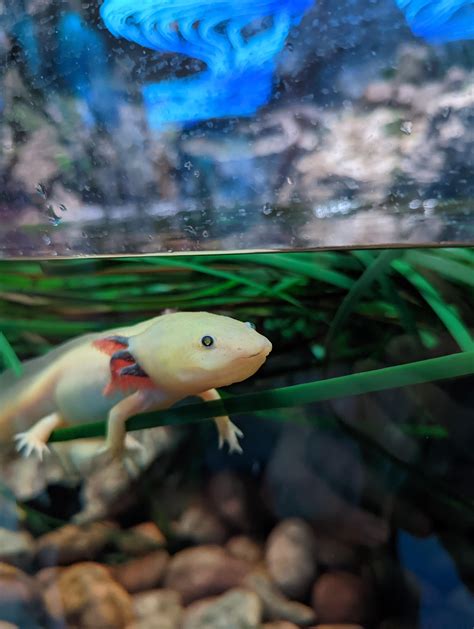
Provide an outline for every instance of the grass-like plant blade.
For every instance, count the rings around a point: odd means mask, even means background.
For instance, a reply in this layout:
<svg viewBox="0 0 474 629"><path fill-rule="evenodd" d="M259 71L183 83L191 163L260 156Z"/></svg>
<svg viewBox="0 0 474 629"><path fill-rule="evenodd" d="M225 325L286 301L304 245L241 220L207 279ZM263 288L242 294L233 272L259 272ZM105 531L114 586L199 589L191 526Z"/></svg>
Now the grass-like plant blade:
<svg viewBox="0 0 474 629"><path fill-rule="evenodd" d="M453 307L445 302L435 287L419 273L412 268L410 264L403 260L398 259L391 262L392 266L417 288L421 295L437 315L462 350L468 351L474 348L474 342L469 331Z"/></svg>
<svg viewBox="0 0 474 629"><path fill-rule="evenodd" d="M392 260L401 255L399 251L395 250L387 250L382 252L374 259L370 262L365 270L353 284L341 303L341 304L333 318L327 335L326 344L329 345L356 307L361 298L368 292L374 282L380 281L390 267Z"/></svg>
<svg viewBox="0 0 474 629"><path fill-rule="evenodd" d="M4 365L8 368L12 370L17 376L21 376L23 371L21 362L5 336L2 331L0 333L0 356L2 357Z"/></svg>
<svg viewBox="0 0 474 629"><path fill-rule="evenodd" d="M303 384L232 397L227 397L223 400L189 405L134 417L127 422L127 430L136 430L163 425L180 424L197 421L225 414L244 413L299 406L319 401L364 394L377 391L414 385L438 380L474 374L474 351L465 352L374 370ZM54 432L50 441L63 441L81 438L101 436L105 435L105 422L90 424L60 429Z"/></svg>

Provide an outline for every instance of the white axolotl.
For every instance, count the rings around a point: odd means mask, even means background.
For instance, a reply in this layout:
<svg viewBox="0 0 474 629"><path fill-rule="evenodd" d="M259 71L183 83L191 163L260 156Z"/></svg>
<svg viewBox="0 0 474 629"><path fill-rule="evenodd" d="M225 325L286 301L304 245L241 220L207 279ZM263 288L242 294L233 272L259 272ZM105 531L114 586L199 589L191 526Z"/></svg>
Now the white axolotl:
<svg viewBox="0 0 474 629"><path fill-rule="evenodd" d="M263 364L272 348L270 341L250 325L228 317L202 312L179 312L159 316L132 326L79 337L62 345L43 356L24 363L24 375L18 379L9 371L0 376L0 447L4 449L16 441L17 450L28 456L34 453L41 459L48 450L47 442L52 432L59 427L107 419L107 434L104 449L114 458L121 458L126 446L135 447L136 443L126 432L126 422L132 415L166 408L189 396L198 396L206 401L220 399L216 388L242 381L253 375ZM230 451L242 452L238 439L244 435L226 416L214 418L219 434L219 447L227 441Z"/></svg>

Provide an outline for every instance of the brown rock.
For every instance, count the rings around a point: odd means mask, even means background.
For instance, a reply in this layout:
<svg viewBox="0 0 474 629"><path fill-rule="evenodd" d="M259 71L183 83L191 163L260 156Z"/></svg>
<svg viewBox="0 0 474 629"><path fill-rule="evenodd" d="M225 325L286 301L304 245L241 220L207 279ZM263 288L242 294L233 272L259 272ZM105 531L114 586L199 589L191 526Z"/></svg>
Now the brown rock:
<svg viewBox="0 0 474 629"><path fill-rule="evenodd" d="M0 621L0 629L19 629L19 626L6 621Z"/></svg>
<svg viewBox="0 0 474 629"><path fill-rule="evenodd" d="M37 540L37 559L41 565L65 565L80 561L94 559L109 541L114 528L111 524L97 522L88 526L81 527L71 524L66 525L42 536Z"/></svg>
<svg viewBox="0 0 474 629"><path fill-rule="evenodd" d="M112 574L116 581L130 593L140 592L154 588L160 585L163 579L169 560L169 554L164 550L159 550L148 554L148 555L131 560L112 567Z"/></svg>
<svg viewBox="0 0 474 629"><path fill-rule="evenodd" d="M374 602L372 590L362 577L345 571L333 571L321 576L314 585L312 599L313 607L322 623L363 623L372 618Z"/></svg>
<svg viewBox="0 0 474 629"><path fill-rule="evenodd" d="M52 584L57 581L61 572L65 568L55 567L48 567L42 569L36 573L35 578L42 588L48 587Z"/></svg>
<svg viewBox="0 0 474 629"><path fill-rule="evenodd" d="M316 616L313 609L302 603L288 600L279 590L264 571L257 571L248 575L244 581L243 585L257 594L263 605L264 617L268 620L291 622L301 626L305 626L310 625L315 622Z"/></svg>
<svg viewBox="0 0 474 629"><path fill-rule="evenodd" d="M117 583L110 577L110 571L100 564L89 562L83 562L62 570L57 581L48 587L45 592L45 598L50 615L59 620L63 617L70 626L84 629L123 629L133 620L133 608L131 596Z"/></svg>
<svg viewBox="0 0 474 629"><path fill-rule="evenodd" d="M124 553L131 556L145 555L153 551L163 548L166 544L166 538L154 522L150 522L143 523L131 528L126 531L122 531L115 536L115 541L118 548Z"/></svg>
<svg viewBox="0 0 474 629"><path fill-rule="evenodd" d="M178 520L173 525L173 533L177 536L191 541L197 544L221 544L228 538L228 532L226 527L219 519L205 504L198 503L187 507Z"/></svg>
<svg viewBox="0 0 474 629"><path fill-rule="evenodd" d="M284 520L273 529L267 541L265 553L265 560L267 568L272 579L278 586L282 592L291 598L301 599L307 594L317 574L317 566L315 556L315 538L312 528L303 520L294 518Z"/></svg>
<svg viewBox="0 0 474 629"><path fill-rule="evenodd" d="M34 626L41 618L44 614L44 607L40 589L35 580L28 576L20 570L7 564L0 563L0 618L6 622L11 622L19 624L21 626Z"/></svg>
<svg viewBox="0 0 474 629"><path fill-rule="evenodd" d="M181 593L185 605L200 598L219 594L239 585L249 570L249 564L233 557L225 550L218 546L208 545L179 551L170 561L164 581L165 587L173 589Z"/></svg>
<svg viewBox="0 0 474 629"><path fill-rule="evenodd" d="M246 532L252 530L255 526L255 512L252 517L252 509L250 505L249 487L240 476L234 473L226 471L215 475L209 482L208 493L213 506L217 513L226 523L239 530Z"/></svg>
<svg viewBox="0 0 474 629"><path fill-rule="evenodd" d="M263 548L259 543L244 535L234 536L227 542L226 547L232 556L250 563L257 563L263 559Z"/></svg>
<svg viewBox="0 0 474 629"><path fill-rule="evenodd" d="M260 626L262 610L260 601L256 594L244 589L233 589L220 596L209 600L198 601L187 608L182 625L183 629L240 629L244 627L250 629L256 629Z"/></svg>
<svg viewBox="0 0 474 629"><path fill-rule="evenodd" d="M293 623L286 621L277 621L273 622L265 623L262 625L262 629L298 629L298 626Z"/></svg>
<svg viewBox="0 0 474 629"><path fill-rule="evenodd" d="M25 569L30 566L35 550L33 537L27 531L14 531L0 527L0 562L11 564Z"/></svg>
<svg viewBox="0 0 474 629"><path fill-rule="evenodd" d="M133 625L133 628L142 629L176 629L181 626L181 622L183 611L180 594L170 589L158 589L140 593L133 596L133 601L134 609L137 620Z"/></svg>

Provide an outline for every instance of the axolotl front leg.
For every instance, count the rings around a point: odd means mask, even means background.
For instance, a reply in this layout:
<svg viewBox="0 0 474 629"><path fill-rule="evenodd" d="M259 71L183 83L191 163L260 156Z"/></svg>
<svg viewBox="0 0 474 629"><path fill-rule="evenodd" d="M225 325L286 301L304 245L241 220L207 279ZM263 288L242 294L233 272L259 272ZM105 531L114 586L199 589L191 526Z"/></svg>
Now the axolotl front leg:
<svg viewBox="0 0 474 629"><path fill-rule="evenodd" d="M123 457L126 433L126 423L128 419L135 415L149 411L167 408L173 403L164 397L162 391L145 389L137 391L119 402L110 411L108 416L106 444L101 451L105 451L114 458L119 458ZM239 428L232 423L227 415L214 418L219 434L219 447L223 447L224 442L228 443L230 452L243 452L238 440L243 434ZM205 401L210 401L220 399L218 392L213 388L197 395Z"/></svg>

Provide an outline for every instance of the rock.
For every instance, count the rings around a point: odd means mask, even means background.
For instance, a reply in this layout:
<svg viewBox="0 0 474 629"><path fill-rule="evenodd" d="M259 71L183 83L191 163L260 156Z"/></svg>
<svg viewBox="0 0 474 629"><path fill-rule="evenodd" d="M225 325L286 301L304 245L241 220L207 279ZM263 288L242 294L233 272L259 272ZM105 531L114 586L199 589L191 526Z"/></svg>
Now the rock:
<svg viewBox="0 0 474 629"><path fill-rule="evenodd" d="M181 621L183 610L179 593L168 589L156 589L134 595L133 600L134 609L137 620L133 625L133 628L142 629L176 629L181 626Z"/></svg>
<svg viewBox="0 0 474 629"><path fill-rule="evenodd" d="M173 532L176 536L197 544L221 544L227 539L228 535L227 529L219 519L205 504L198 503L187 507L178 520L174 523L172 528Z"/></svg>
<svg viewBox="0 0 474 629"><path fill-rule="evenodd" d="M0 617L3 621L15 623L22 627L27 627L33 629L39 628L44 617L44 606L39 586L33 579L17 568L0 562Z"/></svg>
<svg viewBox="0 0 474 629"><path fill-rule="evenodd" d="M208 493L213 506L217 513L225 522L241 531L247 532L251 530L255 527L255 522L250 503L249 488L241 477L234 473L229 471L225 471L217 474L211 478L208 487Z"/></svg>
<svg viewBox="0 0 474 629"><path fill-rule="evenodd" d="M0 621L0 629L20 629L18 625L5 621Z"/></svg>
<svg viewBox="0 0 474 629"><path fill-rule="evenodd" d="M362 577L345 571L334 571L323 574L314 584L312 598L313 607L322 623L365 623L373 617L374 611L374 599L372 590Z"/></svg>
<svg viewBox="0 0 474 629"><path fill-rule="evenodd" d="M112 567L112 574L116 581L126 590L131 593L140 592L154 588L160 585L163 579L169 560L169 554L164 550L159 550L142 557L140 557Z"/></svg>
<svg viewBox="0 0 474 629"><path fill-rule="evenodd" d="M227 542L226 547L232 556L250 563L257 563L263 559L263 549L260 544L249 537L242 535L238 536L234 536Z"/></svg>
<svg viewBox="0 0 474 629"><path fill-rule="evenodd" d="M35 550L33 537L27 531L13 531L8 529L0 528L0 562L11 564L21 568L26 568L30 566Z"/></svg>
<svg viewBox="0 0 474 629"><path fill-rule="evenodd" d="M94 559L109 541L113 528L111 524L98 522L87 526L81 527L73 524L69 524L42 536L37 540L37 560L42 565L67 565L75 562Z"/></svg>
<svg viewBox="0 0 474 629"><path fill-rule="evenodd" d="M301 626L305 626L310 625L315 622L316 616L313 609L302 603L288 600L278 589L267 574L261 570L248 575L244 581L243 585L257 594L263 605L264 617L269 620L282 621L289 621Z"/></svg>
<svg viewBox="0 0 474 629"><path fill-rule="evenodd" d="M262 625L262 629L298 629L298 626L293 623L286 621L277 621L273 622L265 623Z"/></svg>
<svg viewBox="0 0 474 629"><path fill-rule="evenodd" d="M184 616L183 629L256 629L260 626L262 611L261 602L255 593L242 589L232 589L223 595L207 601L199 601L189 606Z"/></svg>
<svg viewBox="0 0 474 629"><path fill-rule="evenodd" d="M268 538L265 553L265 562L272 580L276 583L283 593L291 598L302 599L308 592L317 574L317 566L315 556L316 539L312 529L304 520L296 518L290 518L283 521L275 527Z"/></svg>
<svg viewBox="0 0 474 629"><path fill-rule="evenodd" d="M82 562L61 571L57 580L48 587L45 592L45 598L48 610L53 617L58 621L63 617L69 626L85 629L124 629L133 619L133 608L131 596L117 583L113 580L108 569L100 564L89 562Z"/></svg>
<svg viewBox="0 0 474 629"><path fill-rule="evenodd" d="M118 533L115 538L115 542L120 551L130 556L146 555L146 554L159 549L166 545L166 538L154 522L145 522L122 532Z"/></svg>
<svg viewBox="0 0 474 629"><path fill-rule="evenodd" d="M164 582L165 587L173 589L181 593L184 604L188 604L200 598L216 595L238 586L249 571L250 567L248 563L233 557L223 548L213 545L209 545L188 549L178 552L169 563Z"/></svg>

